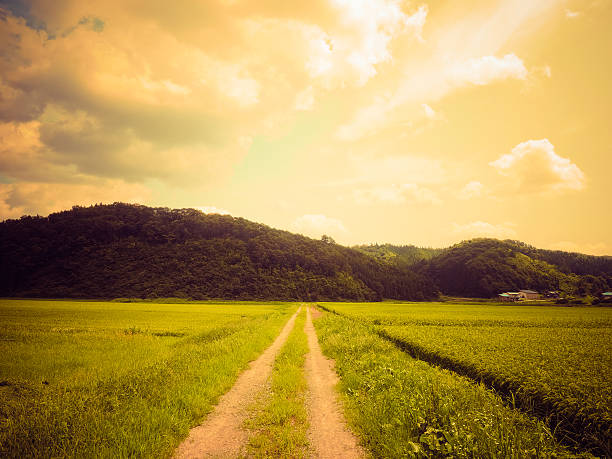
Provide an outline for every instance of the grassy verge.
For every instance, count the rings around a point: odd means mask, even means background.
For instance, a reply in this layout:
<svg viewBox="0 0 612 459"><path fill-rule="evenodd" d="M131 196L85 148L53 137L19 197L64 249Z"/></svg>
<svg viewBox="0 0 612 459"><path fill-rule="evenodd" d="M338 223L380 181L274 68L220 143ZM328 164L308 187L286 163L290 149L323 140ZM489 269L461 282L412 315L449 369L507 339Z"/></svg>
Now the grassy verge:
<svg viewBox="0 0 612 459"><path fill-rule="evenodd" d="M248 455L256 457L306 457L308 444L307 437L308 422L305 401L307 387L304 371L305 356L308 351L307 339L304 330L306 309L305 306L296 319L294 328L276 359L273 369L270 382L270 393L254 406L254 415L247 423L247 427L254 431L249 441L248 448Z"/></svg>
<svg viewBox="0 0 612 459"><path fill-rule="evenodd" d="M346 408L349 421L375 457L525 457L570 456L569 452L557 443L544 423L506 406L498 396L484 387L469 380L410 357L376 333L372 327L337 315L325 313L315 324L324 354L335 360L340 379L339 387Z"/></svg>
<svg viewBox="0 0 612 459"><path fill-rule="evenodd" d="M240 372L270 344L295 309L295 305L195 305L123 304L104 302L70 302L2 301L0 305L0 348L3 358L0 364L0 457L169 457L191 428L202 420L220 396L230 388Z"/></svg>

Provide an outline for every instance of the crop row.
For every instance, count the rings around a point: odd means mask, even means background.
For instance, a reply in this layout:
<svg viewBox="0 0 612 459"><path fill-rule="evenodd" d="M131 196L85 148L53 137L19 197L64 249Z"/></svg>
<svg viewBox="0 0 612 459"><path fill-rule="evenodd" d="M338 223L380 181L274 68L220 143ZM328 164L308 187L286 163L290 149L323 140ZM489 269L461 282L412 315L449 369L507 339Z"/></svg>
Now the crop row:
<svg viewBox="0 0 612 459"><path fill-rule="evenodd" d="M471 380L432 366L411 357L378 334L371 326L333 314L324 314L315 324L324 353L335 360L340 379L339 387L351 425L375 457L538 457L556 455L567 457L570 453L558 444L544 423L506 405L496 394Z"/></svg>
<svg viewBox="0 0 612 459"><path fill-rule="evenodd" d="M539 326L516 327L515 310L487 305L483 315L474 316L462 311L445 310L421 311L417 313L409 306L393 310L394 306L388 306L386 311L366 311L358 306L333 305L334 309L369 324L380 335L414 357L450 370L484 383L505 395L511 403L547 420L557 436L566 442L602 454L611 455L610 443L612 420L612 388L609 381L612 370L612 329L604 326L594 327L595 322L611 323L597 312L588 317L589 310L577 311L572 328L566 322L560 327L550 326L560 319L538 307L523 309ZM407 315L412 319L431 320L434 315L438 325L407 325ZM497 326L482 326L479 317L495 315L500 321ZM448 320L454 324L457 320L464 320L463 326L448 326ZM567 310L561 310L560 316L567 320ZM513 322L512 326L505 326L503 318ZM383 323L402 323L405 325L377 325Z"/></svg>

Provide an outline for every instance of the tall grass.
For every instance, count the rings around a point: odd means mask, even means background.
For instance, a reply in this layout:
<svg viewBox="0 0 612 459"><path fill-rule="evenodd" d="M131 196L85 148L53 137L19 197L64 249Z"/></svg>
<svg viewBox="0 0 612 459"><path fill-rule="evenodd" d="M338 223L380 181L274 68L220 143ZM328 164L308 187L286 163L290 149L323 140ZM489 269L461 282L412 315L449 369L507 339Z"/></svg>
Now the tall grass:
<svg viewBox="0 0 612 459"><path fill-rule="evenodd" d="M132 304L89 302L11 301L1 300L0 305L0 409L0 455L8 457L168 457L191 427L202 420L219 397L231 387L240 371L272 342L296 305L186 304L182 305Z"/></svg>

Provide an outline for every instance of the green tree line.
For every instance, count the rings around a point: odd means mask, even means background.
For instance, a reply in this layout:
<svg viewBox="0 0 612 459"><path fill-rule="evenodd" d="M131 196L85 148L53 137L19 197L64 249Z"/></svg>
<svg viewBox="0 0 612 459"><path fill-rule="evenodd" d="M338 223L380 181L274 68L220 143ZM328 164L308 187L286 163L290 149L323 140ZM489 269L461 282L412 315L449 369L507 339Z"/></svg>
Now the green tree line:
<svg viewBox="0 0 612 459"><path fill-rule="evenodd" d="M416 272L378 261L356 250L336 244L329 238L320 241L226 215L206 215L194 209L171 209L117 203L87 207L75 207L71 210L52 214L47 217L29 216L0 223L0 296L90 298L136 297L142 298L179 297L198 299L356 300L405 299L428 299L438 295L433 282Z"/></svg>

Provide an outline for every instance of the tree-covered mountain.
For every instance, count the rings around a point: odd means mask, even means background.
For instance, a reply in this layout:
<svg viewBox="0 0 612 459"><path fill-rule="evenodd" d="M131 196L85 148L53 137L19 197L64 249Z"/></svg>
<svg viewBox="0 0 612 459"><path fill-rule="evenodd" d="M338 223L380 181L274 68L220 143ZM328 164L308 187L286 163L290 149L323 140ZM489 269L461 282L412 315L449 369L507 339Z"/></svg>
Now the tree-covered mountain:
<svg viewBox="0 0 612 459"><path fill-rule="evenodd" d="M435 297L437 293L432 282L414 271L378 261L356 250L335 244L329 238L319 241L231 216L207 215L193 209L175 210L117 203L76 208L44 217L25 217L0 223L0 296L99 298L130 297L153 298L157 297L222 298L232 299L329 300L423 299Z"/></svg>
<svg viewBox="0 0 612 459"><path fill-rule="evenodd" d="M517 241L489 239L476 239L462 242L444 250L429 260L417 263L414 267L417 271L431 279L444 294L471 297L492 297L501 292L523 289L532 289L538 291L556 290L572 295L597 295L612 288L612 257L600 257L574 253L538 249Z"/></svg>
<svg viewBox="0 0 612 459"><path fill-rule="evenodd" d="M389 244L374 244L370 245L359 245L354 248L381 261L399 266L406 267L414 265L423 260L429 260L445 251L447 249L429 248L424 248L411 245L400 246Z"/></svg>

